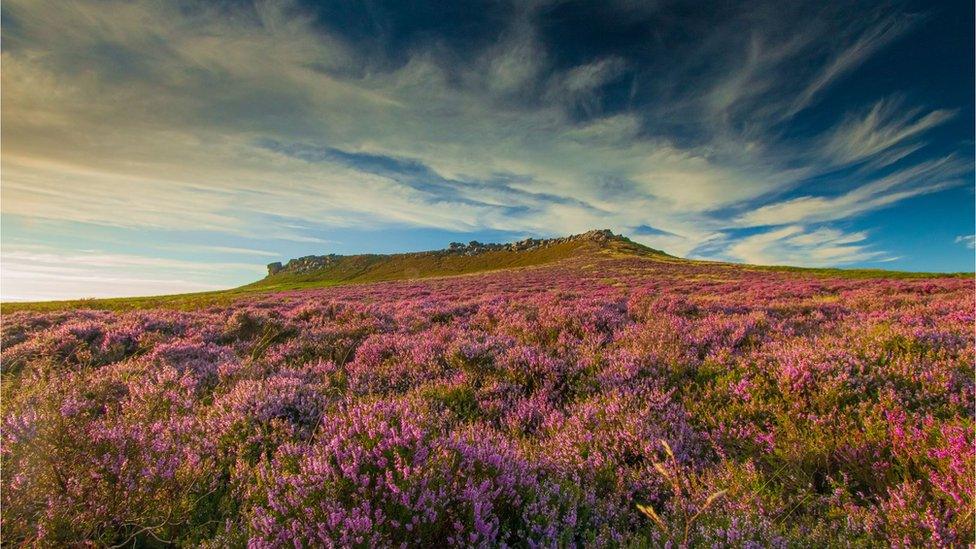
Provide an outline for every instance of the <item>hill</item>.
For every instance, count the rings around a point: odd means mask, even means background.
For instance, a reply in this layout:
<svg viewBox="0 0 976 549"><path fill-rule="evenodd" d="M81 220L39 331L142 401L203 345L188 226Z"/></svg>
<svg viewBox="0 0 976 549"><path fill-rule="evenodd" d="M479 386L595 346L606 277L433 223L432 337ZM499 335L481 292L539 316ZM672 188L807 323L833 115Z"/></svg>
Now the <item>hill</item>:
<svg viewBox="0 0 976 549"><path fill-rule="evenodd" d="M504 244L486 244L475 241L466 244L453 242L447 249L408 253L383 255L377 254L308 256L291 260L285 264L273 263L268 265L268 277L241 288L256 290L286 290L346 284L459 275L511 268L535 266L588 255L655 257L661 258L672 257L664 252L646 247L604 228L562 238L544 239L530 239Z"/></svg>

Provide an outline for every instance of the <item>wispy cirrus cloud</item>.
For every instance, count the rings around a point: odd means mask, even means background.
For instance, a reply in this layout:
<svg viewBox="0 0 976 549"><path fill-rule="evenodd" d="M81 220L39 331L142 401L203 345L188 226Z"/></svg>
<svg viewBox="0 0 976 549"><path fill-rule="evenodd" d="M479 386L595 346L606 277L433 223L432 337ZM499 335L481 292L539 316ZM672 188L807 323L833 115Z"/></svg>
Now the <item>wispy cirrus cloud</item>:
<svg viewBox="0 0 976 549"><path fill-rule="evenodd" d="M769 265L791 265L817 267L843 265L856 262L870 261L879 262L889 261L895 258L884 252L874 250L867 244L868 234L864 232L846 232L829 228L810 229L799 225L790 225L784 227L740 238L727 247L726 255L731 259L747 263Z"/></svg>
<svg viewBox="0 0 976 549"><path fill-rule="evenodd" d="M917 23L918 18L883 16L880 20L871 24L862 32L854 36L852 43L830 57L829 61L821 67L815 77L808 82L800 94L794 99L787 114L791 116L810 106L817 96L845 74L855 69L877 51L905 33L912 25Z"/></svg>
<svg viewBox="0 0 976 549"><path fill-rule="evenodd" d="M874 158L898 148L895 155L889 155L875 167L880 167L894 161L917 149L914 141L927 131L947 121L955 115L954 111L942 109L925 112L918 108L905 108L901 100L884 99L874 104L866 114L856 117L848 117L826 136L824 147L827 156L842 164L855 163Z"/></svg>
<svg viewBox="0 0 976 549"><path fill-rule="evenodd" d="M551 29L566 4L540 2L491 13L491 31L477 37L437 35L426 28L411 41L393 48L395 20L356 35L299 2L266 1L236 5L8 0L4 5L3 98L4 107L2 212L18 216L112 227L173 231L188 227L234 237L322 243L321 231L330 227L424 227L457 231L500 230L538 234L570 233L604 225L628 233L648 224L660 232L637 237L676 254L732 255L738 227L766 225L815 228L958 184L965 161L924 153L929 133L952 119L955 109L881 97L855 115L835 116L811 131L786 137L786 129L863 63L911 31L917 20L885 4L849 16L842 5L761 3L728 8L671 30L665 5L626 13L660 32L669 48L593 48L589 55L570 57ZM821 240L797 246L795 255L823 248L822 259L840 262L870 259L870 237L853 245ZM843 191L820 188L817 183L844 165L859 168L843 175ZM752 257L765 240L755 238L734 254ZM672 39L693 32L696 25L708 30L705 41Z"/></svg>
<svg viewBox="0 0 976 549"><path fill-rule="evenodd" d="M781 224L823 222L843 219L888 206L896 202L916 196L933 192L964 183L963 177L971 167L968 163L953 157L947 157L929 161L892 173L856 187L845 193L828 196L802 196L762 206L746 213L737 219L737 223L744 226L783 225Z"/></svg>
<svg viewBox="0 0 976 549"><path fill-rule="evenodd" d="M177 245L157 246L157 248L172 251L209 253L265 257L278 257L281 255L276 252L265 250L232 246L208 245L184 244Z"/></svg>
<svg viewBox="0 0 976 549"><path fill-rule="evenodd" d="M137 295L156 295L220 289L221 285L213 282L213 274L220 272L237 272L252 277L260 276L263 269L250 263L232 262L200 262L146 255L109 253L96 250L78 250L67 253L55 247L39 245L12 245L7 243L0 255L0 268L2 272L2 291L4 299L14 300L63 299L83 297L109 297L118 295L120 286Z"/></svg>
<svg viewBox="0 0 976 549"><path fill-rule="evenodd" d="M955 243L964 245L970 249L976 249L976 235L959 235L954 240Z"/></svg>

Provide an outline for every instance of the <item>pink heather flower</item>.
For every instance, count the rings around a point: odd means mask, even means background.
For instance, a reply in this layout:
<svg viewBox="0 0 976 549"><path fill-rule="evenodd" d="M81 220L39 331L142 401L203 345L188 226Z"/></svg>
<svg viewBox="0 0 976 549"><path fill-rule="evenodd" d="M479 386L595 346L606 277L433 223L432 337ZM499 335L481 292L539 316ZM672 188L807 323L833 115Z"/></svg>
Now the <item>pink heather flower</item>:
<svg viewBox="0 0 976 549"><path fill-rule="evenodd" d="M679 546L684 517L697 511L708 494L727 492L689 528L691 546L957 546L972 541L976 341L971 279L862 279L611 256L593 262L572 262L484 274L244 296L237 303L192 310L21 312L4 316L0 354L4 380L0 441L3 536L13 544L60 545L142 543L154 536L187 545L271 547L426 546L532 547ZM683 476L667 479L655 465L667 459L661 441L670 445ZM662 517L663 529L636 508L650 504Z"/></svg>

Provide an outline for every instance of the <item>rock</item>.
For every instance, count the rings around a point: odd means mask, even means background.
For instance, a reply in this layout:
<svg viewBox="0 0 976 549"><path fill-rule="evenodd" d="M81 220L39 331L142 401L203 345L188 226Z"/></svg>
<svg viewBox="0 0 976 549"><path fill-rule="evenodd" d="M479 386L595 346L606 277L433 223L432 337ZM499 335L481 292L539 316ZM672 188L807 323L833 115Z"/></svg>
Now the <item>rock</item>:
<svg viewBox="0 0 976 549"><path fill-rule="evenodd" d="M577 236L582 239L586 239L595 241L600 242L607 242L615 237L614 233L608 229L604 229L600 230L592 230Z"/></svg>

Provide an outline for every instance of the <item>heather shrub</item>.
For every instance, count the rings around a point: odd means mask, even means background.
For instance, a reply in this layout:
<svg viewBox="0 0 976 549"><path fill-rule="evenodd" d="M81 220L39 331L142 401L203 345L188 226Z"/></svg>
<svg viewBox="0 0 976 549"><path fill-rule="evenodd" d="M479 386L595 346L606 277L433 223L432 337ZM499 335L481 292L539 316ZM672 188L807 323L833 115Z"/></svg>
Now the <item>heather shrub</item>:
<svg viewBox="0 0 976 549"><path fill-rule="evenodd" d="M284 546L783 547L966 546L974 539L974 281L954 278L900 280L860 279L611 256L480 275L246 296L233 305L194 311L16 313L3 317L0 357L0 528L5 544L29 546Z"/></svg>

